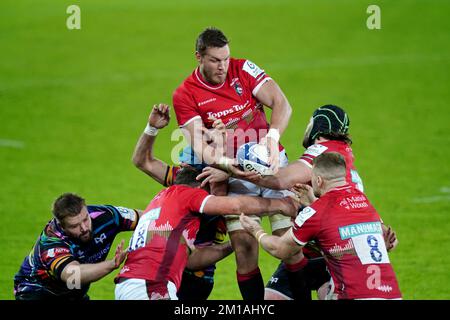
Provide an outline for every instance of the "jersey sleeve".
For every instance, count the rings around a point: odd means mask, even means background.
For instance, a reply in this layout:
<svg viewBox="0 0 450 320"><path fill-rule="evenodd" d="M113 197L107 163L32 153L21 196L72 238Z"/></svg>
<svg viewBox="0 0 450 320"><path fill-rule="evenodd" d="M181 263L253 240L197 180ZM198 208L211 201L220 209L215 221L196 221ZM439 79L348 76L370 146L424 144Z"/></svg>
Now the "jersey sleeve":
<svg viewBox="0 0 450 320"><path fill-rule="evenodd" d="M201 117L196 107L196 103L189 95L184 87L180 87L174 92L173 97L173 105L179 127L183 127L192 121L198 118L201 119Z"/></svg>
<svg viewBox="0 0 450 320"><path fill-rule="evenodd" d="M181 168L180 166L176 166L170 165L167 169L164 181L164 186L167 187L173 185L174 182L176 178L177 173Z"/></svg>
<svg viewBox="0 0 450 320"><path fill-rule="evenodd" d="M297 216L291 229L292 234L293 238L299 245L304 246L308 242L316 237L320 230L320 213L318 207L314 204L310 206L303 209Z"/></svg>
<svg viewBox="0 0 450 320"><path fill-rule="evenodd" d="M203 209L207 201L211 196L209 193L202 189L194 188L186 188L182 195L184 199L180 200L185 203L186 203L188 210L192 212L197 212L203 214Z"/></svg>
<svg viewBox="0 0 450 320"><path fill-rule="evenodd" d="M139 218L138 212L136 210L128 208L122 207L110 206L106 206L113 214L114 219L120 231L130 231L134 230L138 222Z"/></svg>
<svg viewBox="0 0 450 320"><path fill-rule="evenodd" d="M265 71L256 65L256 64L249 60L240 60L240 64L242 64L240 71L241 76L245 79L247 84L251 91L253 96L255 96L263 84L271 79L265 72Z"/></svg>
<svg viewBox="0 0 450 320"><path fill-rule="evenodd" d="M314 144L307 148L299 160L307 165L308 167L312 168L312 164L313 160L328 149L329 148L321 144Z"/></svg>
<svg viewBox="0 0 450 320"><path fill-rule="evenodd" d="M40 258L44 266L48 271L51 277L58 279L61 279L61 274L65 267L71 262L76 260L72 253L71 253L69 245L62 241L52 241L50 245L45 245L41 250L41 254Z"/></svg>

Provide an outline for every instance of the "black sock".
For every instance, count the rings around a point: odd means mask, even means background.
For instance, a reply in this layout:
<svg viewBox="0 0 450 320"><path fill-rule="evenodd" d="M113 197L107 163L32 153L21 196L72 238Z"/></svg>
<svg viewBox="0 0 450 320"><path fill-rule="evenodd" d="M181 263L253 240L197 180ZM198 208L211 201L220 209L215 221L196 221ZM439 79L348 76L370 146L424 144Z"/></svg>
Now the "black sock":
<svg viewBox="0 0 450 320"><path fill-rule="evenodd" d="M246 274L241 274L237 272L237 278L239 287L243 300L264 300L264 284L262 276L259 267L254 270Z"/></svg>
<svg viewBox="0 0 450 320"><path fill-rule="evenodd" d="M304 301L308 301L312 300L311 293L311 288L309 288L305 274L305 267L309 260L305 257L298 263L290 265L285 263L285 265L292 294L294 300Z"/></svg>

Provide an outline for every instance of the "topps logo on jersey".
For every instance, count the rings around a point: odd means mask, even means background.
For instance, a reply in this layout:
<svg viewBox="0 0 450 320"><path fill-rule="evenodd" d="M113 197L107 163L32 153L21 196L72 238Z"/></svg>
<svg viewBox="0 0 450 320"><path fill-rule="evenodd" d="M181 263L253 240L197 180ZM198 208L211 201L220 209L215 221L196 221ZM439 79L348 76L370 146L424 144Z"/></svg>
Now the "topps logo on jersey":
<svg viewBox="0 0 450 320"><path fill-rule="evenodd" d="M243 70L245 71L253 77L256 78L263 73L264 73L264 70L263 70L253 63L251 61L247 60L244 64L243 66Z"/></svg>

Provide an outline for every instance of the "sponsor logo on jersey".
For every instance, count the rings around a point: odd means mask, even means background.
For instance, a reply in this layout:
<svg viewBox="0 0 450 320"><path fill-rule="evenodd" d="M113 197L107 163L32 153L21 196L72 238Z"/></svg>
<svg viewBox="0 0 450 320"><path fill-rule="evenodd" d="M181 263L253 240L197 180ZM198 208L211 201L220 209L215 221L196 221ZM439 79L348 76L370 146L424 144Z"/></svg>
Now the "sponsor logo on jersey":
<svg viewBox="0 0 450 320"><path fill-rule="evenodd" d="M159 218L161 210L161 207L156 208L152 209L145 213L143 221L151 220L155 220Z"/></svg>
<svg viewBox="0 0 450 320"><path fill-rule="evenodd" d="M341 200L340 205L344 207L349 210L352 209L361 209L369 207L369 204L366 197L362 195L360 196L354 196L346 197Z"/></svg>
<svg viewBox="0 0 450 320"><path fill-rule="evenodd" d="M235 89L236 93L240 96L242 95L243 91L242 87L239 81L239 78L233 78L230 84L230 86L231 86Z"/></svg>
<svg viewBox="0 0 450 320"><path fill-rule="evenodd" d="M135 221L136 215L134 210L122 207L116 207L122 217L123 218L127 220Z"/></svg>
<svg viewBox="0 0 450 320"><path fill-rule="evenodd" d="M216 112L207 112L208 118L214 117L213 118L219 119L228 115L232 114L232 113L240 111L244 109L249 105L249 101L245 101L247 102L243 105L234 105L228 109Z"/></svg>
<svg viewBox="0 0 450 320"><path fill-rule="evenodd" d="M106 240L106 236L105 233L103 233L98 237L97 237L94 239L96 244L100 243L103 244L103 241Z"/></svg>
<svg viewBox="0 0 450 320"><path fill-rule="evenodd" d="M69 249L65 248L52 248L47 251L47 258L54 258L56 255L64 253L69 253L70 251Z"/></svg>
<svg viewBox="0 0 450 320"><path fill-rule="evenodd" d="M127 266L125 266L121 269L120 274L126 273L124 272L129 272L130 270L131 269Z"/></svg>
<svg viewBox="0 0 450 320"><path fill-rule="evenodd" d="M329 250L330 255L331 255L337 259L341 259L344 255L345 254L355 254L355 249L352 240L349 240L344 244L342 246L336 243Z"/></svg>
<svg viewBox="0 0 450 320"><path fill-rule="evenodd" d="M109 243L107 246L100 251L90 256L85 259L85 263L96 263L103 259L104 259L104 255L106 257L110 249L111 245Z"/></svg>
<svg viewBox="0 0 450 320"><path fill-rule="evenodd" d="M348 239L357 236L367 234L375 234L377 233L382 234L382 230L381 223L379 222L367 222L369 223L364 223L356 224L345 226L339 228L339 233L342 240Z"/></svg>
<svg viewBox="0 0 450 320"><path fill-rule="evenodd" d="M350 207L348 202L345 198L341 200L339 204L340 206L346 208L344 209L350 210Z"/></svg>
<svg viewBox="0 0 450 320"><path fill-rule="evenodd" d="M256 78L263 73L264 73L264 71L252 62L248 60L244 63L243 68L244 72L245 71L253 77Z"/></svg>
<svg viewBox="0 0 450 320"><path fill-rule="evenodd" d="M309 147L308 147L304 154L306 155L310 155L314 157L317 157L328 149L329 148L325 146L320 144L315 144Z"/></svg>
<svg viewBox="0 0 450 320"><path fill-rule="evenodd" d="M234 88L236 92L239 96L241 96L243 92L243 90L239 83L238 82L234 84Z"/></svg>
<svg viewBox="0 0 450 320"><path fill-rule="evenodd" d="M198 104L199 107L212 102L216 101L216 98L214 97L200 102Z"/></svg>
<svg viewBox="0 0 450 320"><path fill-rule="evenodd" d="M295 220L295 224L296 223L298 227L301 227L307 219L308 220L311 217L316 213L316 212L317 211L310 207L306 207L298 214Z"/></svg>
<svg viewBox="0 0 450 320"><path fill-rule="evenodd" d="M55 252L53 247L52 249L48 250L47 255L48 258L51 258L55 257Z"/></svg>

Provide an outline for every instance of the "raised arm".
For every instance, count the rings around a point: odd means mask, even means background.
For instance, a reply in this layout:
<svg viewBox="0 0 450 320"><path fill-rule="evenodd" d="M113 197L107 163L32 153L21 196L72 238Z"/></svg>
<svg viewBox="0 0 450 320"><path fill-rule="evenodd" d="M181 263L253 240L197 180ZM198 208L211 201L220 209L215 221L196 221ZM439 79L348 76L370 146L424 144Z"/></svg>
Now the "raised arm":
<svg viewBox="0 0 450 320"><path fill-rule="evenodd" d="M274 129L278 130L279 134L282 135L288 125L289 120L292 113L292 109L286 97L277 83L273 80L265 82L262 86L258 91L255 96L258 100L266 106L272 109L272 112L270 124L270 129Z"/></svg>
<svg viewBox="0 0 450 320"><path fill-rule="evenodd" d="M169 110L169 106L165 104L159 104L153 106L151 113L148 120L148 124L144 132L140 137L134 151L132 159L134 165L139 169L160 183L164 185L165 181L165 176L167 171L168 165L164 162L158 159L153 156L153 146L156 139L157 131L167 126L170 120Z"/></svg>
<svg viewBox="0 0 450 320"><path fill-rule="evenodd" d="M292 113L292 109L286 97L276 82L272 80L264 83L260 89L256 92L255 97L263 104L272 109L270 127L267 135L259 142L268 146L269 152L269 158L268 160L271 165L273 172L277 172L279 165L279 151L278 146L280 137L287 127L290 117Z"/></svg>
<svg viewBox="0 0 450 320"><path fill-rule="evenodd" d="M225 145L225 141L221 142L217 141L212 145L207 143L210 138L209 135L205 134L207 130L204 125L200 117L194 119L188 123L183 127L183 132L185 136L198 158L207 164L213 166L217 166L226 170L233 164L235 163L234 159L227 158L223 156L224 152Z"/></svg>

